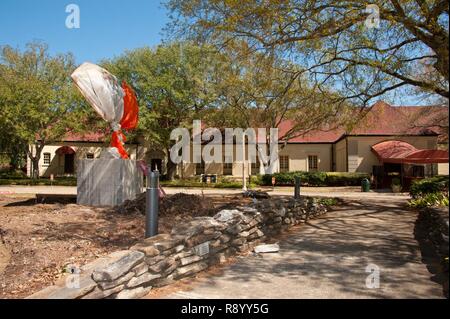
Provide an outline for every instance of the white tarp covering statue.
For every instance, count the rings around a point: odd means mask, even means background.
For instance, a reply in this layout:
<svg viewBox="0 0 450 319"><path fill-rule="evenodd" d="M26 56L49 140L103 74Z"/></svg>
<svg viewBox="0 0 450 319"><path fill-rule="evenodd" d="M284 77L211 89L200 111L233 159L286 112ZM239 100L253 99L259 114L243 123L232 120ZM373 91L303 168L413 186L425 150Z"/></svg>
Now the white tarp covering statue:
<svg viewBox="0 0 450 319"><path fill-rule="evenodd" d="M84 63L76 69L71 76L78 88L89 103L100 116L111 125L112 132L111 146L107 151L102 154L102 157L119 158L128 159L129 157L124 147L126 139L121 129L128 130L135 129L138 123L138 103L134 91L123 81L121 86L115 76L97 65L90 63Z"/></svg>
<svg viewBox="0 0 450 319"><path fill-rule="evenodd" d="M129 131L135 129L138 123L138 105L136 96L133 90L124 82L120 85L118 79L106 70L92 63L84 63L72 73L72 78L79 89L88 102L101 117L110 124L112 134L110 147L103 151L99 158L94 160L82 159L78 162L77 175L77 203L84 205L97 206L112 206L119 205L126 200L133 200L142 190L142 170L136 161L129 160L129 156L124 146L126 139L123 130Z"/></svg>

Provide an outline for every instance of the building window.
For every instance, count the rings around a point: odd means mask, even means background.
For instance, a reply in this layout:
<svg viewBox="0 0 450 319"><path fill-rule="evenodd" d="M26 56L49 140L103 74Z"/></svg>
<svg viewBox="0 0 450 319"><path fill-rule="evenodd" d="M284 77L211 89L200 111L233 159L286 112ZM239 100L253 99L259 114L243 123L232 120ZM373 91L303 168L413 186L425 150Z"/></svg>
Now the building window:
<svg viewBox="0 0 450 319"><path fill-rule="evenodd" d="M313 155L309 155L311 156L308 156L308 171L309 171L313 172L318 170L318 156Z"/></svg>
<svg viewBox="0 0 450 319"><path fill-rule="evenodd" d="M280 156L279 161L280 159L280 172L289 172L289 156Z"/></svg>
<svg viewBox="0 0 450 319"><path fill-rule="evenodd" d="M202 159L201 163L196 163L196 175L200 175L205 174L205 163Z"/></svg>
<svg viewBox="0 0 450 319"><path fill-rule="evenodd" d="M232 175L232 173L233 163L224 163L223 166L223 175Z"/></svg>
<svg viewBox="0 0 450 319"><path fill-rule="evenodd" d="M50 165L51 161L51 154L49 153L44 153L43 156L43 161L44 165Z"/></svg>
<svg viewBox="0 0 450 319"><path fill-rule="evenodd" d="M89 159L94 159L94 154L92 153L87 153L86 158Z"/></svg>

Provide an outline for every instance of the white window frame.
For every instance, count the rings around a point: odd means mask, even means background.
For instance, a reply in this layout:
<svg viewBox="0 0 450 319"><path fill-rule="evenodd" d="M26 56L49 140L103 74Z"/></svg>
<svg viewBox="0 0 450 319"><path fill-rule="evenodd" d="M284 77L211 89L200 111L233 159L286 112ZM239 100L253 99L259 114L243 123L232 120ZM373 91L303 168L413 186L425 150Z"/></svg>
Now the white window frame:
<svg viewBox="0 0 450 319"><path fill-rule="evenodd" d="M319 161L320 163L319 155L315 154L309 154L307 158L308 166L308 171L311 172L315 172L319 171ZM315 157L316 159L316 166L315 168L311 168L310 161L311 163L310 159L311 157Z"/></svg>
<svg viewBox="0 0 450 319"><path fill-rule="evenodd" d="M281 155L280 157L279 155L280 171L281 172L289 172L290 170L290 157L287 155ZM284 158L288 160L284 163L287 163L287 169L282 167L283 160L281 159Z"/></svg>
<svg viewBox="0 0 450 319"><path fill-rule="evenodd" d="M43 154L43 166L48 166L46 167L50 166L51 162L51 154L50 152L46 152L44 153ZM48 159L47 157L48 155Z"/></svg>

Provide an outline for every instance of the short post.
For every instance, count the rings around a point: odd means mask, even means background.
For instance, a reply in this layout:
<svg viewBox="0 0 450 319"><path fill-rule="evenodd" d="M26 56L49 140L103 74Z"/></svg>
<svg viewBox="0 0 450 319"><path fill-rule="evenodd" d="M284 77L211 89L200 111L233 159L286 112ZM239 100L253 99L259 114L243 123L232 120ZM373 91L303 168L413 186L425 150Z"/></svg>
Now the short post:
<svg viewBox="0 0 450 319"><path fill-rule="evenodd" d="M294 197L295 199L299 199L300 197L300 188L301 180L300 176L295 176L295 182Z"/></svg>
<svg viewBox="0 0 450 319"><path fill-rule="evenodd" d="M158 225L159 203L159 172L157 171L152 172L150 171L148 175L149 180L147 184L146 195L146 229L145 236L146 238L156 236L158 233Z"/></svg>

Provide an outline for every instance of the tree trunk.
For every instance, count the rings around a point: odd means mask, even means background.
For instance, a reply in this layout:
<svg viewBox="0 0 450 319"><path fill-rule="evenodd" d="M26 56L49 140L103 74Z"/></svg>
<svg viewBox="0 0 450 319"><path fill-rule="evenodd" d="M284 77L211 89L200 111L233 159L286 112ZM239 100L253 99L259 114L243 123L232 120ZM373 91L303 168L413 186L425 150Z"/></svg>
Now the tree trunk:
<svg viewBox="0 0 450 319"><path fill-rule="evenodd" d="M177 165L174 163L172 161L169 155L167 158L166 171L167 175L166 175L168 180L174 180L175 178L176 169ZM170 150L169 151L168 149L167 154L170 154Z"/></svg>
<svg viewBox="0 0 450 319"><path fill-rule="evenodd" d="M39 169L39 163L42 151L45 144L45 143L41 141L36 143L35 144L35 152L34 156L32 150L28 147L27 154L30 159L32 164L31 171L31 177L34 179L38 179L40 178Z"/></svg>
<svg viewBox="0 0 450 319"><path fill-rule="evenodd" d="M263 153L263 150L257 144L258 161L259 159L260 165L260 174L273 174L279 172L280 168L279 167L279 158L278 158L274 161L270 161L271 156ZM270 147L270 143L266 144L266 150L271 148ZM266 163L264 163L263 158L264 158L268 159Z"/></svg>
<svg viewBox="0 0 450 319"><path fill-rule="evenodd" d="M11 155L10 159L9 168L12 171L16 171L19 167L18 161L16 156L15 155Z"/></svg>
<svg viewBox="0 0 450 319"><path fill-rule="evenodd" d="M39 169L39 158L35 157L33 157L32 159L31 157L32 167L32 178L34 179L38 179L40 178Z"/></svg>

